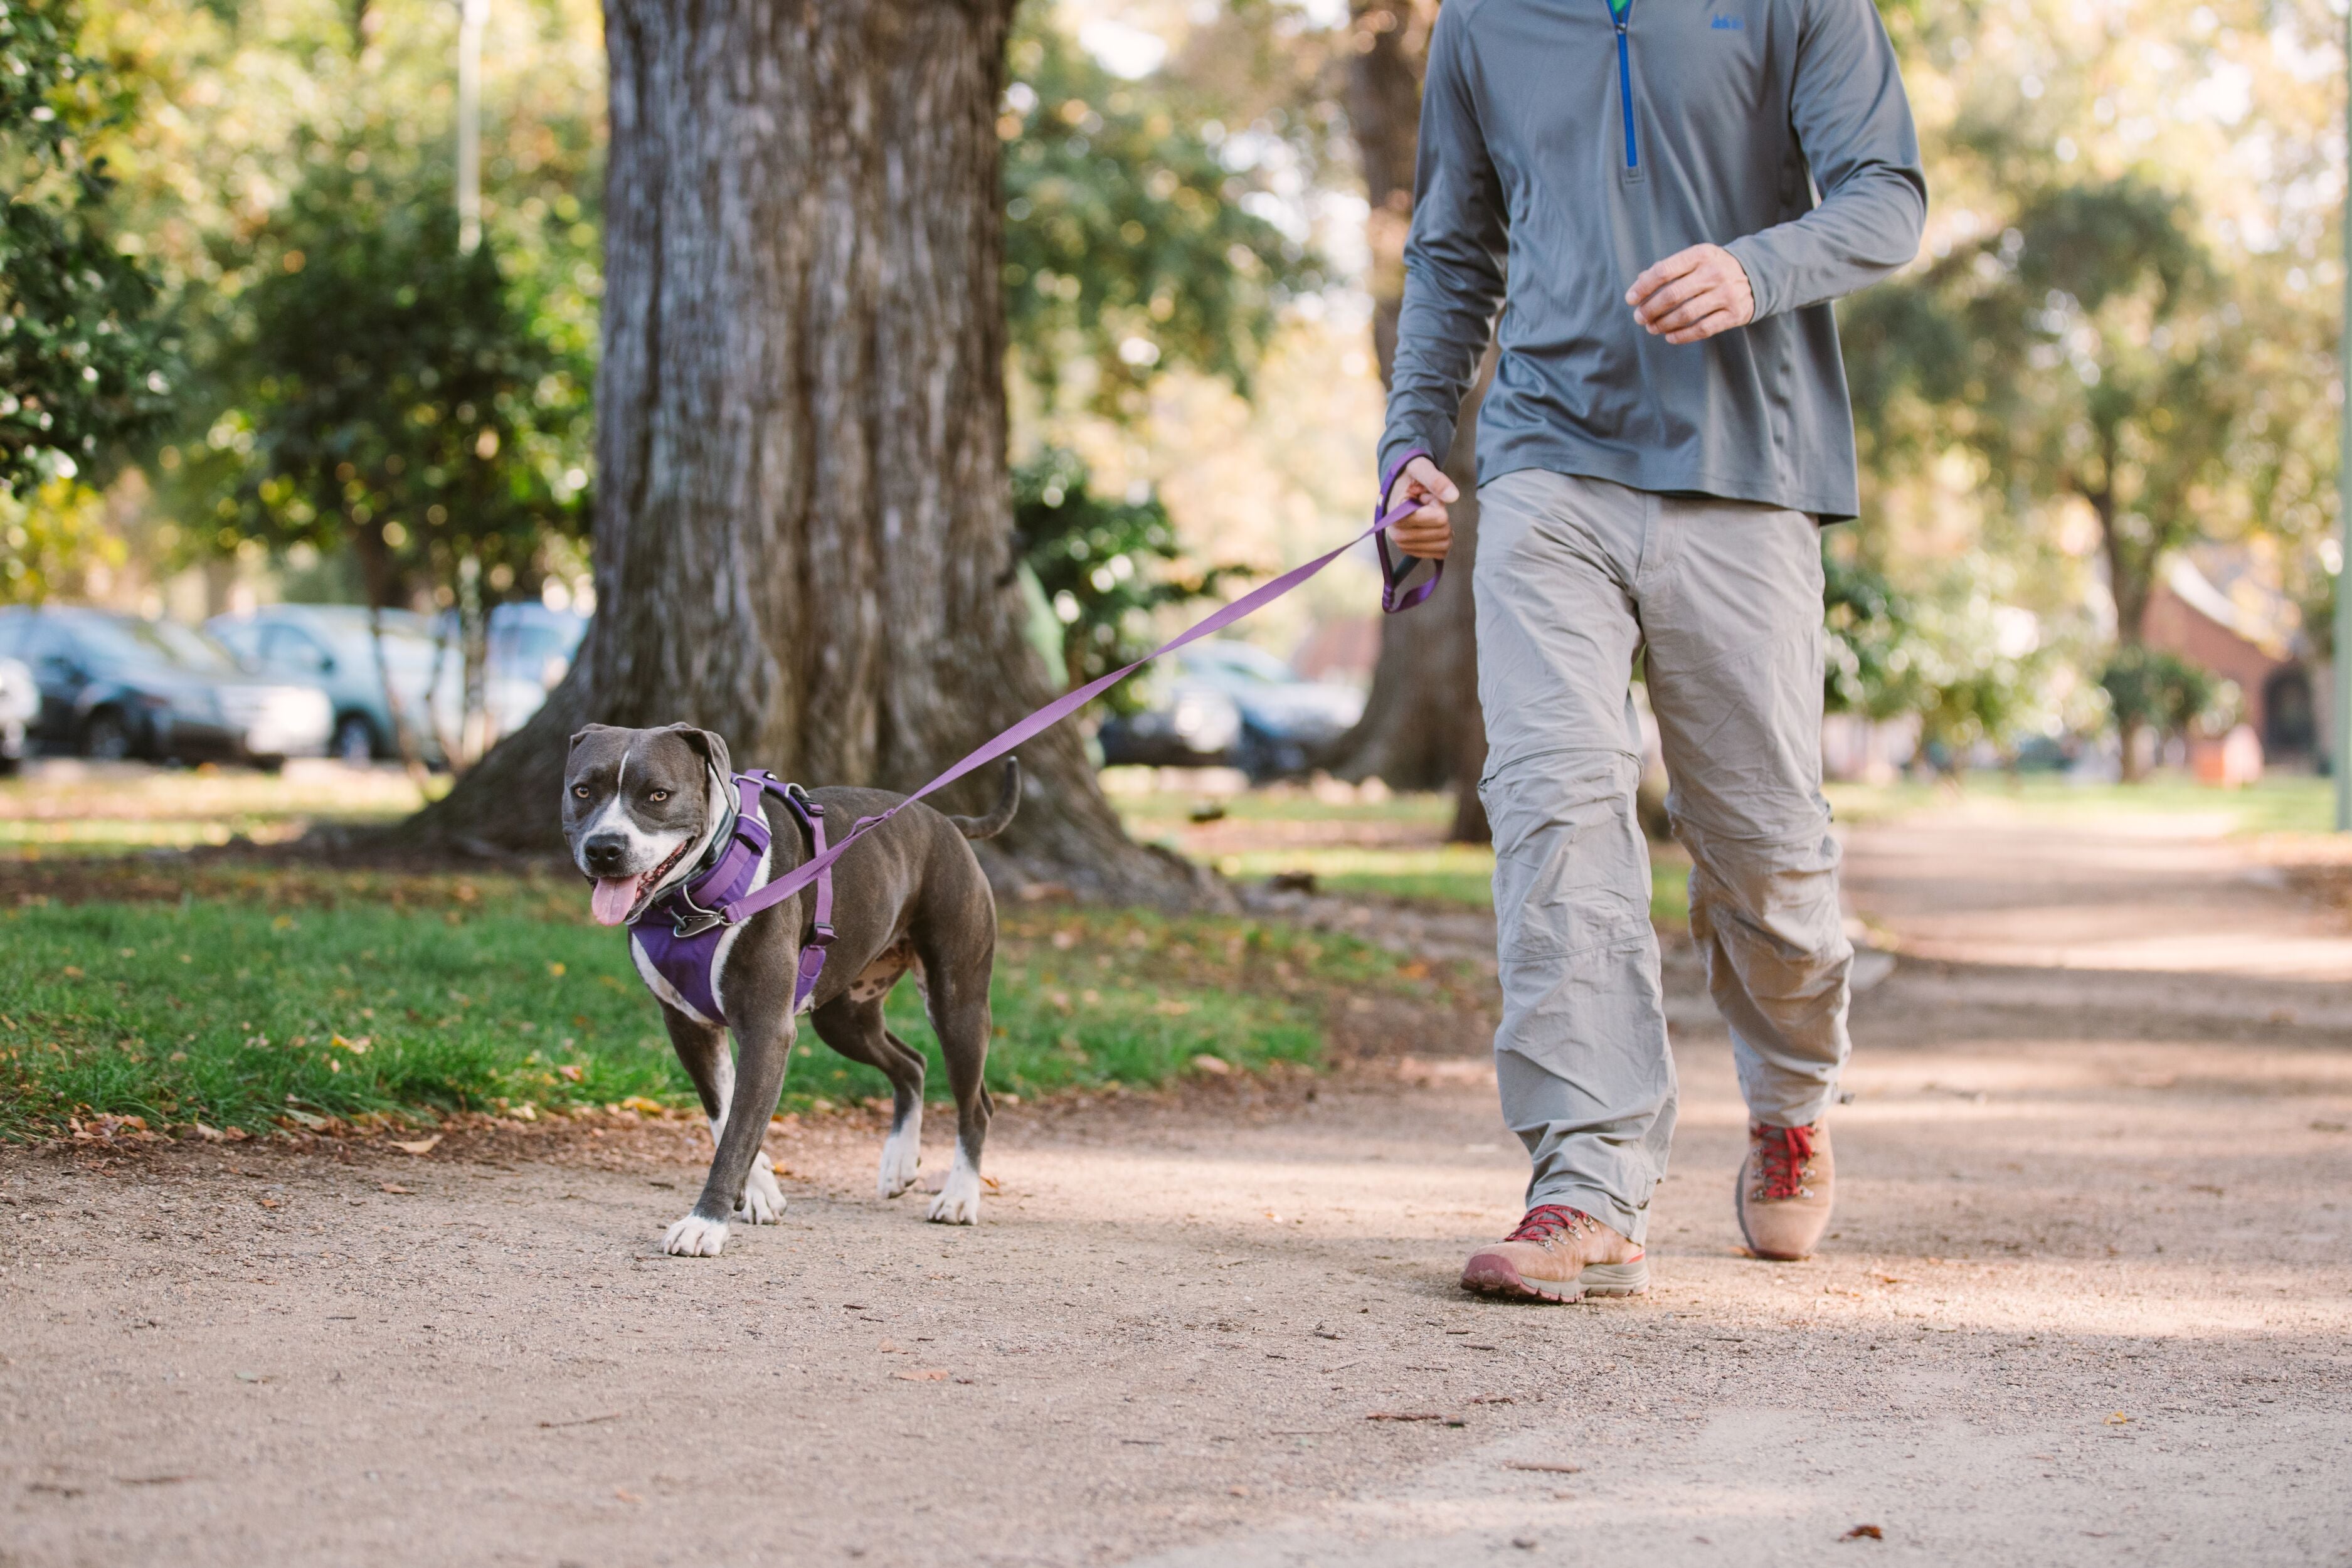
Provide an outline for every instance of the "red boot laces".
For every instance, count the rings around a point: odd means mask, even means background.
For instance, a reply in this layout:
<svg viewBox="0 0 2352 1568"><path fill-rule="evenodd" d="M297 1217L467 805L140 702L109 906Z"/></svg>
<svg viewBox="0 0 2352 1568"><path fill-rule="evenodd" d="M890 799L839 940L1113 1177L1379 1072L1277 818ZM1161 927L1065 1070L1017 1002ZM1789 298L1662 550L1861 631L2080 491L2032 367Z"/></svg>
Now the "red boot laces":
<svg viewBox="0 0 2352 1568"><path fill-rule="evenodd" d="M1580 1229L1597 1226L1598 1223L1581 1210L1564 1205L1544 1205L1529 1210L1506 1241L1547 1243L1563 1235L1570 1235Z"/></svg>
<svg viewBox="0 0 2352 1568"><path fill-rule="evenodd" d="M1783 1128L1759 1125L1751 1131L1758 1140L1761 1182L1758 1195L1767 1201L1787 1200L1809 1194L1803 1184L1814 1152L1814 1128L1807 1126Z"/></svg>

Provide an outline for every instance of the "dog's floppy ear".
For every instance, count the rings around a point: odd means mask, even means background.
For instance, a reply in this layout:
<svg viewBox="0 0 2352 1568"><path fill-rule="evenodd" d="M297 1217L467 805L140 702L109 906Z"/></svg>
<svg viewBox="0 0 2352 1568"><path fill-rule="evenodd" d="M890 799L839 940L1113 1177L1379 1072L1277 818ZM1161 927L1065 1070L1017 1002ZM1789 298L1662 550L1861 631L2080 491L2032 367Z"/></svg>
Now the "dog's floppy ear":
<svg viewBox="0 0 2352 1568"><path fill-rule="evenodd" d="M676 734L698 753L711 769L723 780L732 776L731 761L726 742L717 733L684 723L667 726L667 731Z"/></svg>
<svg viewBox="0 0 2352 1568"><path fill-rule="evenodd" d="M598 723L591 723L572 734L569 740L567 751L576 748L582 742L597 733L607 731L614 727Z"/></svg>

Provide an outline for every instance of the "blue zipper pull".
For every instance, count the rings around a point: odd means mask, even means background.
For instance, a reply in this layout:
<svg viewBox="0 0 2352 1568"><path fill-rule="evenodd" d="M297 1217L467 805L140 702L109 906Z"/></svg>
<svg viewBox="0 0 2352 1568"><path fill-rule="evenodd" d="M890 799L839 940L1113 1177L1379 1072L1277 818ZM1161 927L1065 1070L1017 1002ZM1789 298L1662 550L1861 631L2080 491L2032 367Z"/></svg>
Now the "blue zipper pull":
<svg viewBox="0 0 2352 1568"><path fill-rule="evenodd" d="M1616 37L1624 145L1625 165L1628 171L1638 170L1638 163L1628 35L1631 0L1625 0L1622 6L1614 0L1608 0Z"/></svg>

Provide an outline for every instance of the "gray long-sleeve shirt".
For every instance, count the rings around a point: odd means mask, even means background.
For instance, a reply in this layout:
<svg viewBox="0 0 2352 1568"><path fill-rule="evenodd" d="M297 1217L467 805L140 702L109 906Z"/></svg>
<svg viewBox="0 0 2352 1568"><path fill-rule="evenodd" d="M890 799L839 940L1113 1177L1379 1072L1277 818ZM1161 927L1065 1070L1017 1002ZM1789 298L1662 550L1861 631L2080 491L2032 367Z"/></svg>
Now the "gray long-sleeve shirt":
<svg viewBox="0 0 2352 1568"><path fill-rule="evenodd" d="M1919 149L1893 49L1870 0L1633 0L1619 13L1609 0L1446 0L1433 31L1424 93L1407 271L1381 464L1417 446L1444 461L1463 395L1492 329L1502 354L1477 429L1482 480L1527 467L1611 480L1649 491L1695 493L1786 506L1828 521L1853 516L1858 503L1852 418L1831 302L1915 258L1927 205ZM1656 261L1702 241L1725 245L1746 270L1757 304L1751 324L1679 347L1644 331L1623 298L1635 277Z"/></svg>

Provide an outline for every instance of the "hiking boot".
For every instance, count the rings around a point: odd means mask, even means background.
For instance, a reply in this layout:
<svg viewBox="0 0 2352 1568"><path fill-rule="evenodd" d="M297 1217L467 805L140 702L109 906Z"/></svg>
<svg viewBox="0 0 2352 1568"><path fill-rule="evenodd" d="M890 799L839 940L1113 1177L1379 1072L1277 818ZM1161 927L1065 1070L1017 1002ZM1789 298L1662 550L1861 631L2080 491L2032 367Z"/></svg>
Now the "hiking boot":
<svg viewBox="0 0 2352 1568"><path fill-rule="evenodd" d="M1480 1293L1573 1303L1586 1296L1631 1296L1647 1289L1648 1276L1644 1249L1581 1210L1559 1205L1543 1205L1531 1209L1506 1240L1479 1249L1466 1262L1461 1281L1463 1289Z"/></svg>
<svg viewBox="0 0 2352 1568"><path fill-rule="evenodd" d="M1752 1123L1749 1129L1750 1149L1737 1181L1736 1207L1741 1229L1749 1249L1761 1259L1799 1260L1812 1254L1832 1214L1834 1176L1831 1141L1819 1121L1810 1125L1786 1128Z"/></svg>

